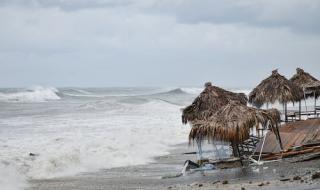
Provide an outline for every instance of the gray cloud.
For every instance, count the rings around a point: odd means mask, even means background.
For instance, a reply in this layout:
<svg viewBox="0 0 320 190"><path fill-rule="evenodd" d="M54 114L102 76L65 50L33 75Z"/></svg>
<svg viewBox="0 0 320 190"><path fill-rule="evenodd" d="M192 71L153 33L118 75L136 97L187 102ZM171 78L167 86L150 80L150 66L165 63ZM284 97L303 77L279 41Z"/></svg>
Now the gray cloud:
<svg viewBox="0 0 320 190"><path fill-rule="evenodd" d="M320 18L320 1L304 0L284 0L280 1L276 0L260 0L256 1L240 0L209 0L195 1L191 0L181 1L173 1L166 0L164 1L159 1L153 4L149 10L151 12L155 12L159 14L165 13L175 15L179 21L189 23L195 23L208 22L217 24L222 23L242 23L262 27L287 27L297 32L315 33L319 34L320 30L320 22L318 22Z"/></svg>
<svg viewBox="0 0 320 190"><path fill-rule="evenodd" d="M144 11L151 14L167 14L174 17L181 22L194 24L204 22L208 22L216 24L231 23L239 23L263 27L287 27L296 32L304 32L316 34L320 34L320 22L318 22L320 18L320 1L308 0L260 0L256 1L246 0L204 0L200 1L190 0L139 0L1 0L0 6L12 6L35 7L40 7L49 8L56 7L66 11L75 11L84 9L99 8L107 8L111 9L115 7L125 9L129 11L135 10L140 12Z"/></svg>
<svg viewBox="0 0 320 190"><path fill-rule="evenodd" d="M117 0L119 1L111 0L3 0L1 1L0 2L0 6L10 6L31 7L41 7L48 8L57 7L63 10L69 11L73 11L82 9L99 8L103 8L110 7L108 8L126 6L132 4L132 0Z"/></svg>
<svg viewBox="0 0 320 190"><path fill-rule="evenodd" d="M120 86L155 85L159 86L174 85L201 85L205 81L210 80L219 85L232 87L237 86L253 86L269 73L272 69L276 68L289 77L294 71L295 67L302 67L316 76L320 78L319 60L320 38L318 30L319 25L316 18L319 11L319 3L312 1L283 0L281 4L277 1L233 1L149 0L123 1L107 0L53 1L35 0L31 1L13 0L11 1L0 1L0 86L24 86L36 84L45 84L57 86Z"/></svg>

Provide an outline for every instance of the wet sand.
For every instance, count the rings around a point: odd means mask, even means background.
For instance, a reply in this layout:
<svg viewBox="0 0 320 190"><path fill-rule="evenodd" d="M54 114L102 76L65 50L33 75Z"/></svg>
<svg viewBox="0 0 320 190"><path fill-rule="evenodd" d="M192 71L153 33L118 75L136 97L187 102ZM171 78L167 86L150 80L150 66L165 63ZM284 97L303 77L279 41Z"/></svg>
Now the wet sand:
<svg viewBox="0 0 320 190"><path fill-rule="evenodd" d="M101 189L206 189L271 189L281 189L285 190L290 189L320 189L320 178L312 179L312 175L320 170L320 159L306 162L293 163L294 159L289 159L279 162L267 163L261 166L253 166L231 169L215 170L200 172L189 173L185 176L170 178L166 178L180 173L186 159L195 160L197 156L182 153L194 151L194 149L189 147L185 144L177 146L169 155L159 157L155 159L154 163L144 165L107 169L92 173L84 173L71 177L57 178L45 180L30 180L31 185L30 190L51 190L55 189L66 190L71 190L75 189L79 190L90 189L96 190Z"/></svg>

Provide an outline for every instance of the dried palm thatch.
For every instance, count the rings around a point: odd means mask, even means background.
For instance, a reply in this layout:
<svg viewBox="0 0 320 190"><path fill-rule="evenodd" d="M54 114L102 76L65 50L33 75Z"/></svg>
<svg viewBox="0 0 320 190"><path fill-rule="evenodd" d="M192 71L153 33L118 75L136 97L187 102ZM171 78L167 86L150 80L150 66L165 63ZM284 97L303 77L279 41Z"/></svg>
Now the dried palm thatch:
<svg viewBox="0 0 320 190"><path fill-rule="evenodd" d="M272 75L265 79L255 88L253 90L249 95L249 102L253 104L253 105L257 107L261 107L264 103L274 103L278 101L283 104L289 102L296 102L302 99L303 97L303 92L301 88L285 78L285 77L279 74L277 70L273 70L275 71L272 71Z"/></svg>
<svg viewBox="0 0 320 190"><path fill-rule="evenodd" d="M315 81L319 81L317 79L308 73L303 70L304 69L298 68L296 70L297 73L293 75L291 79L289 80L298 86L303 87L306 85Z"/></svg>
<svg viewBox="0 0 320 190"><path fill-rule="evenodd" d="M316 100L320 95L320 81L314 81L309 83L305 85L304 86L304 90L307 98L308 97L315 97Z"/></svg>
<svg viewBox="0 0 320 190"><path fill-rule="evenodd" d="M298 68L296 69L297 73L289 80L291 81L302 88L305 92L306 93L306 97L313 97L318 98L320 95L320 82L314 77L308 73L303 70L303 69Z"/></svg>
<svg viewBox="0 0 320 190"><path fill-rule="evenodd" d="M249 138L250 134L250 129L254 128L259 129L257 128L261 125L265 126L269 120L269 123L272 127L271 129L275 132L279 122L280 122L280 113L275 109L269 110L265 110L248 107L233 101L228 104L223 106L220 111L213 114L207 118L202 120L195 120L191 122L192 128L189 134L189 143L195 140L200 141L207 140L231 142L237 144L238 144Z"/></svg>
<svg viewBox="0 0 320 190"><path fill-rule="evenodd" d="M223 106L227 104L231 101L235 101L240 103L241 104L246 105L248 100L245 94L243 93L235 93L228 91L225 90L216 86L211 86L213 85L209 82L205 84L205 88L203 92L201 92L199 96L194 100L192 104L183 109L182 120L183 123L185 124L189 121L206 119L212 115L216 112Z"/></svg>

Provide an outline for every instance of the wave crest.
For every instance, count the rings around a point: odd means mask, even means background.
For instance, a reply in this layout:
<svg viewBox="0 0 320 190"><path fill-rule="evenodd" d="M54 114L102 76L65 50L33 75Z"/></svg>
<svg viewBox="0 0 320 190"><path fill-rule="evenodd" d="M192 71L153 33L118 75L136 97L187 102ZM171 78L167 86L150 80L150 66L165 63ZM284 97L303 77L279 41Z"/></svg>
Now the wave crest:
<svg viewBox="0 0 320 190"><path fill-rule="evenodd" d="M50 100L57 100L61 99L59 95L58 94L59 92L56 88L52 87L48 87L37 86L27 89L25 89L21 91L13 93L0 93L0 101L11 102L44 102Z"/></svg>

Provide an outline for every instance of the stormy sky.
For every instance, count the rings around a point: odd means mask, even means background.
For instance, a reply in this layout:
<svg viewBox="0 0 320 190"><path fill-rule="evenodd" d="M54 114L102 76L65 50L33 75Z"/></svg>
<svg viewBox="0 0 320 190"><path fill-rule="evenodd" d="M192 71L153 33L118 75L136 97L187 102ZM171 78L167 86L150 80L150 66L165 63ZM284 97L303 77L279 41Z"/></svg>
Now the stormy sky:
<svg viewBox="0 0 320 190"><path fill-rule="evenodd" d="M99 87L118 86L200 86L206 81L210 81L214 84L225 87L253 87L275 69L290 78L296 67L301 67L320 79L320 1L314 0L200 0L36 0L0 0L0 87L25 87L30 85Z"/></svg>

